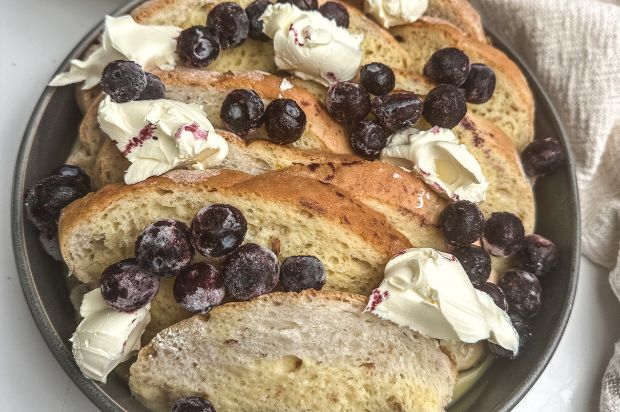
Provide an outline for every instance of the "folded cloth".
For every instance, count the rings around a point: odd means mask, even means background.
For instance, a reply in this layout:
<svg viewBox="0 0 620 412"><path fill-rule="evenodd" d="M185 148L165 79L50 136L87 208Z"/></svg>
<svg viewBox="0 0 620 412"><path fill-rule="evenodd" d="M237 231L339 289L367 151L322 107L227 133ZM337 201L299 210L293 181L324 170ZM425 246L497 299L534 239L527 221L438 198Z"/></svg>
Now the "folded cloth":
<svg viewBox="0 0 620 412"><path fill-rule="evenodd" d="M620 300L620 39L620 0L471 0L477 9L481 11L486 25L504 38L522 56L541 82L558 111L567 131L576 163L582 214L582 242L584 255L609 269L611 287ZM602 411L620 411L620 341L603 379L600 407Z"/></svg>

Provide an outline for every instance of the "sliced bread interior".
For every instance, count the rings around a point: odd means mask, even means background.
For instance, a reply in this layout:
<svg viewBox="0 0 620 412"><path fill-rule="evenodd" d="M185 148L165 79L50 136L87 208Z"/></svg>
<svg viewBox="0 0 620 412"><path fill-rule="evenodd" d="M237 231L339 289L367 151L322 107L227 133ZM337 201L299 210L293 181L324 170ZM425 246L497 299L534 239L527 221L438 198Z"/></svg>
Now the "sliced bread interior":
<svg viewBox="0 0 620 412"><path fill-rule="evenodd" d="M161 332L139 353L138 360L131 366L130 385L133 395L148 407L156 411L168 411L177 399L187 396L202 396L210 400L218 411L326 411L442 411L451 397L456 375L453 361L439 346L436 340L423 337L408 329L363 312L366 297L348 294L308 291L303 293L273 293L248 302L230 303L216 308L207 316L194 316Z"/></svg>

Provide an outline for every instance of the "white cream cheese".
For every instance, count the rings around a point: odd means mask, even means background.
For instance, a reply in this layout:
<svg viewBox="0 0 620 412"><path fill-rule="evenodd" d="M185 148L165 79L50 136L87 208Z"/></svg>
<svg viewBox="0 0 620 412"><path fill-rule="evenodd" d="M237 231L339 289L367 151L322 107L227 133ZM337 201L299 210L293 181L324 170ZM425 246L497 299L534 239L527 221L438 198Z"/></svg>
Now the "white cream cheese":
<svg viewBox="0 0 620 412"><path fill-rule="evenodd" d="M50 82L49 86L61 86L84 81L83 89L89 89L95 86L100 82L103 69L109 63L116 60L130 60L140 64L146 71L156 67L165 70L175 68L176 48L176 40L182 29L172 26L150 26L137 24L131 16L126 15L117 18L106 15L102 46L97 49L84 61L75 59L71 62L70 71L58 75Z"/></svg>
<svg viewBox="0 0 620 412"><path fill-rule="evenodd" d="M428 0L365 0L364 5L364 9L365 13L371 15L373 19L387 29L391 27L414 22L420 18L425 12L428 7Z"/></svg>
<svg viewBox="0 0 620 412"><path fill-rule="evenodd" d="M385 278L379 287L372 292L366 310L382 318L412 329L427 336L439 339L472 343L487 339L517 354L519 337L507 314L495 305L489 296L474 289L462 266L454 256L428 248L414 248L405 251L390 260L385 268Z"/></svg>
<svg viewBox="0 0 620 412"><path fill-rule="evenodd" d="M100 127L113 141L121 152L131 163L125 175L125 183L130 184L137 183L151 176L157 176L176 168L191 168L199 170L216 166L224 160L229 152L226 140L217 133L200 105L164 99L137 101L122 103L116 103L108 96L99 104L98 119Z"/></svg>
<svg viewBox="0 0 620 412"><path fill-rule="evenodd" d="M486 344L482 342L472 343L465 343L458 341L453 341L441 340L440 345L449 350L454 355L457 367L459 372L471 369L480 364L487 354Z"/></svg>
<svg viewBox="0 0 620 412"><path fill-rule="evenodd" d="M128 313L120 312L108 307L103 300L100 289L95 289L84 296L80 312L85 317L81 322L70 340L73 344L73 353L76 363L86 377L105 383L108 375L116 366L130 358L132 354L140 349L140 339L151 318L149 310L150 304L134 312Z"/></svg>
<svg viewBox="0 0 620 412"><path fill-rule="evenodd" d="M263 32L273 40L275 53L275 63L279 69L293 72L297 76L303 79L313 80L326 86L341 81L352 80L356 75L362 61L361 43L364 37L360 35L352 35L347 29L340 27L332 20L328 19L317 11L303 11L293 5L286 3L279 3L268 6L260 19L264 22Z"/></svg>
<svg viewBox="0 0 620 412"><path fill-rule="evenodd" d="M437 192L453 200L468 200L474 202L484 201L488 183L478 162L468 150L466 146L459 143L458 139L450 129L435 127L424 132L414 128L406 129L395 134L390 137L386 146L381 153L381 160L394 164L413 171Z"/></svg>

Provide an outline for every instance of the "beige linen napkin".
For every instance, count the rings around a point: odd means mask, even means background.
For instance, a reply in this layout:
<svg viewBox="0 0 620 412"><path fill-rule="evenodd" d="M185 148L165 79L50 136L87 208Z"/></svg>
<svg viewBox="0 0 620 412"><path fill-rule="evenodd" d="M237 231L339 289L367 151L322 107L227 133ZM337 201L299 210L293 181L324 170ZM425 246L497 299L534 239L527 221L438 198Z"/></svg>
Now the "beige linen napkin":
<svg viewBox="0 0 620 412"><path fill-rule="evenodd" d="M610 281L612 289L620 300L620 40L620 0L471 0L482 14L486 25L505 38L533 70L558 110L567 131L576 161L581 203L583 253L592 260L610 269ZM620 411L620 342L618 342L612 359L603 378L600 407L603 412Z"/></svg>

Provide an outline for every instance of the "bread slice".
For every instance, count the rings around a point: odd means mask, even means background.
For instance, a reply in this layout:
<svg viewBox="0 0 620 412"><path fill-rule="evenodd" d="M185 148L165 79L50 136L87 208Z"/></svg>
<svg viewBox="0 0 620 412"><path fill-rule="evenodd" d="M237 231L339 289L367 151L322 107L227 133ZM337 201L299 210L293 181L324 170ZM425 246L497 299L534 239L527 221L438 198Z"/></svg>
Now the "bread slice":
<svg viewBox="0 0 620 412"><path fill-rule="evenodd" d="M147 225L158 219L174 218L188 223L203 206L215 203L228 203L240 209L248 221L248 232L244 241L257 243L273 249L282 258L293 255L307 254L319 257L325 264L328 274L325 289L367 294L378 285L383 276L383 265L396 253L411 246L404 236L389 225L384 216L370 209L329 185L310 179L287 175L266 175L254 177L238 172L225 170L218 172L175 171L164 177L151 178L139 184L127 186L119 184L109 185L71 204L63 211L59 225L59 236L63 257L71 272L81 281L96 286L103 268L121 259L133 256L135 239Z"/></svg>
<svg viewBox="0 0 620 412"><path fill-rule="evenodd" d="M143 348L131 368L129 384L133 395L153 411L168 411L177 399L187 396L202 396L209 399L218 412L269 411L441 411L450 400L456 377L454 361L439 347L436 340L424 337L363 311L366 297L343 293L307 291L302 293L273 293L248 302L226 304L214 309L209 316L194 316L159 333L150 344Z"/></svg>
<svg viewBox="0 0 620 412"><path fill-rule="evenodd" d="M494 69L496 76L496 87L493 97L487 103L476 105L472 104L468 106L469 111L482 116L492 121L500 127L506 134L512 138L519 152L533 139L534 129L534 102L532 93L523 74L515 63L499 50L489 45L465 36L452 25L440 20L425 17L412 24L394 27L390 31L394 36L410 53L412 64L409 69L421 74L424 66L430 57L436 50L447 47L455 47L464 51L469 56L471 63L483 63Z"/></svg>
<svg viewBox="0 0 620 412"><path fill-rule="evenodd" d="M465 35L481 42L487 42L480 16L468 0L428 0L428 7L423 16L432 17L442 19L456 27ZM364 8L364 0L346 0L347 3L361 10Z"/></svg>
<svg viewBox="0 0 620 412"><path fill-rule="evenodd" d="M350 18L349 30L354 34L364 34L364 39L361 45L363 64L376 61L380 61L392 67L399 68L406 68L409 64L409 58L407 53L389 33L364 15L360 10L345 4L349 12ZM184 28L197 24L204 25L209 10L225 0L150 0L137 7L131 14L139 24L156 24L173 25ZM207 68L211 71L219 71L226 72L231 70L242 71L260 70L274 74L277 70L274 61L274 52L272 42L262 42L251 39L247 39L241 46L231 49L223 50L217 60ZM244 8L253 0L234 0Z"/></svg>

